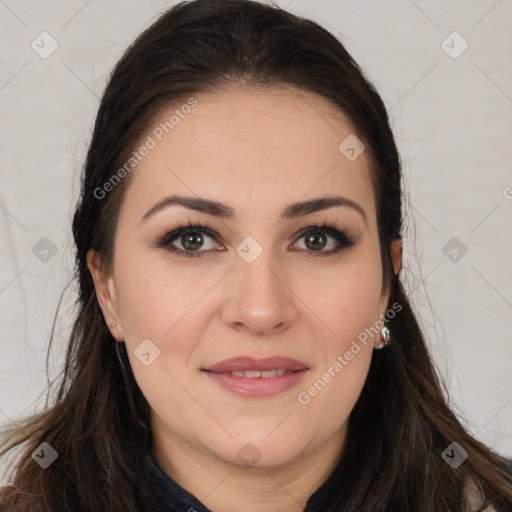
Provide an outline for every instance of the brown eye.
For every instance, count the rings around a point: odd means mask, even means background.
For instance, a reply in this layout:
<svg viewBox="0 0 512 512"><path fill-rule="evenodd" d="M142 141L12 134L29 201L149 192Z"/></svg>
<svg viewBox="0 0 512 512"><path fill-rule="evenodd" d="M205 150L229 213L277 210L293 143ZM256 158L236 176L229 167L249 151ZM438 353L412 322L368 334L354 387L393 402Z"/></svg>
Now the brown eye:
<svg viewBox="0 0 512 512"><path fill-rule="evenodd" d="M327 238L322 233L318 232L317 233L313 233L306 236L305 239L306 246L310 249L315 250L320 250L324 248L327 244Z"/></svg>
<svg viewBox="0 0 512 512"><path fill-rule="evenodd" d="M170 231L156 242L156 246L163 247L170 252L189 257L194 257L201 256L203 252L208 252L217 246L215 242L217 235L214 231L206 226L195 224L190 224L182 226ZM207 243L210 238L211 242Z"/></svg>
<svg viewBox="0 0 512 512"><path fill-rule="evenodd" d="M311 255L318 256L327 256L341 251L346 248L352 247L356 243L355 239L351 237L345 232L339 230L333 226L326 224L319 226L312 226L303 231L299 238L304 240L305 251Z"/></svg>
<svg viewBox="0 0 512 512"><path fill-rule="evenodd" d="M190 234L182 235L181 238L181 243L184 248L188 250L195 250L200 249L204 241L202 234L198 232L191 232Z"/></svg>

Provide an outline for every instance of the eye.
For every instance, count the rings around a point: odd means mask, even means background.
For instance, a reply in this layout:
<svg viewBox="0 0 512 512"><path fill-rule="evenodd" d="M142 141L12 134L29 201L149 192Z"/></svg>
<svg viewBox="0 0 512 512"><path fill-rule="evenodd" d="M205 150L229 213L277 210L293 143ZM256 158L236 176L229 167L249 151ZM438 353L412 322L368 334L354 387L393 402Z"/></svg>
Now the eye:
<svg viewBox="0 0 512 512"><path fill-rule="evenodd" d="M189 257L199 257L203 251L198 250L204 247L205 238L217 239L217 235L213 230L208 227L197 223L187 223L189 224L179 226L165 235L156 242L159 247L164 247L170 252ZM215 248L215 244L211 243L209 247L206 247L207 250ZM178 247L173 244L178 244Z"/></svg>
<svg viewBox="0 0 512 512"><path fill-rule="evenodd" d="M191 257L199 257L203 253L216 248L223 250L215 241L219 238L217 233L209 227L196 223L187 223L172 230L156 241L156 245L180 256ZM301 231L296 237L300 240L304 239L305 251L308 255L317 256L326 256L337 253L346 248L352 247L356 243L354 238L348 235L345 231L341 231L331 225L325 223L321 225L313 225ZM213 240L209 244L204 242L209 239ZM327 246L330 250L324 250Z"/></svg>
<svg viewBox="0 0 512 512"><path fill-rule="evenodd" d="M334 226L324 223L325 224L311 226L302 231L299 235L299 240L304 239L305 251L312 256L326 256L337 253L346 248L352 247L356 243L355 239L347 234L347 232L339 230ZM324 250L327 246L331 250Z"/></svg>

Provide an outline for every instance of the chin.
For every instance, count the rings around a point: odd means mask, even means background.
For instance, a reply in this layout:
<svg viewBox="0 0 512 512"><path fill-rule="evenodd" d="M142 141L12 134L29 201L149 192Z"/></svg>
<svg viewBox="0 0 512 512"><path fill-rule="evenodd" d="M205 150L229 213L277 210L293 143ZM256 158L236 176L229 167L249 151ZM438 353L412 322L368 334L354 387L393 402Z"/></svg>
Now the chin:
<svg viewBox="0 0 512 512"><path fill-rule="evenodd" d="M259 439L255 437L251 440L249 436L245 435L243 439L230 440L226 449L230 451L218 452L218 456L226 461L227 463L245 467L254 467L261 468L274 467L286 464L293 460L297 455L297 450L293 448L297 443L291 443L287 446L280 441L276 441L272 442L264 438ZM233 446L236 446L235 451L232 451Z"/></svg>

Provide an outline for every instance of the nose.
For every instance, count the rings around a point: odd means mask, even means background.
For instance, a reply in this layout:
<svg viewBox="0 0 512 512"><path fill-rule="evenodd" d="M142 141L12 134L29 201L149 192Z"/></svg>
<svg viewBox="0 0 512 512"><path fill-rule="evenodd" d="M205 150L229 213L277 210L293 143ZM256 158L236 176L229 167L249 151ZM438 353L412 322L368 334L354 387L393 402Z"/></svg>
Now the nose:
<svg viewBox="0 0 512 512"><path fill-rule="evenodd" d="M229 327L241 332L245 330L254 335L264 335L280 333L290 327L297 318L297 298L293 291L293 287L285 268L277 266L271 250L263 250L260 256L250 264L237 255L234 262L229 279L225 284L225 299L222 311L222 321Z"/></svg>

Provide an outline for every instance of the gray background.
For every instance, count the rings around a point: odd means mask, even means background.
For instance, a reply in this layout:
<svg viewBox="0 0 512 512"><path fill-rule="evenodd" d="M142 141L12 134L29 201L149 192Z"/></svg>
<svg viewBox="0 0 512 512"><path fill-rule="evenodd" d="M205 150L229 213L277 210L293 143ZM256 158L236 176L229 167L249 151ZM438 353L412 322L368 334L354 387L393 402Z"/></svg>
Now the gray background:
<svg viewBox="0 0 512 512"><path fill-rule="evenodd" d="M503 454L512 456L512 239L512 66L512 1L370 0L281 0L279 5L318 22L340 38L379 90L388 108L403 160L406 192L409 196L403 274L437 362L449 388L452 405L463 418L471 432ZM78 177L92 129L93 121L109 72L127 45L173 1L97 0L50 1L0 0L0 31L3 49L0 67L0 254L0 423L7 425L44 404L39 398L47 384L45 365L46 351L57 302L71 274L73 256L70 220L78 192ZM57 374L73 319L74 284L65 293L57 323L49 376ZM58 44L57 50L44 60L31 46L32 41L40 53L51 49L49 37L39 35L46 30ZM55 245L55 254L41 250ZM466 40L469 46L460 56Z"/></svg>

